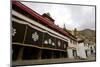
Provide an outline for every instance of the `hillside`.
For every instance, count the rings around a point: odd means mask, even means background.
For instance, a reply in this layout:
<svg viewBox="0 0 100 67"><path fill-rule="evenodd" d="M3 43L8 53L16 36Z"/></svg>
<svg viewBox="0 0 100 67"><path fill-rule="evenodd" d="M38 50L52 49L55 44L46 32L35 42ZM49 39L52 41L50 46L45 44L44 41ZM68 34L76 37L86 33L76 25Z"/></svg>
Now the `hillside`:
<svg viewBox="0 0 100 67"><path fill-rule="evenodd" d="M77 35L78 33L78 37L79 36L86 40L86 41L90 41L95 42L96 37L95 30L85 29L84 30L78 31Z"/></svg>

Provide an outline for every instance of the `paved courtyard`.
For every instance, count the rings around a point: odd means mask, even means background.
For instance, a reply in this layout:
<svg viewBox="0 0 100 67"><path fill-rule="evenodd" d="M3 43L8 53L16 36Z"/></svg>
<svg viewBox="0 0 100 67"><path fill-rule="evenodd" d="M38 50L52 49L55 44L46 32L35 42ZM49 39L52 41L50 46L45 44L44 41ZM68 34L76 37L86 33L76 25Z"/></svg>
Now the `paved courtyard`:
<svg viewBox="0 0 100 67"><path fill-rule="evenodd" d="M25 60L23 61L19 60L21 61L16 61L11 64L15 65L27 65L34 64L32 65L43 64L48 64L59 63L63 63L76 62L82 62L95 61L95 59L96 61L95 56L91 56L85 59L73 59L65 58L55 59L51 59L37 60Z"/></svg>

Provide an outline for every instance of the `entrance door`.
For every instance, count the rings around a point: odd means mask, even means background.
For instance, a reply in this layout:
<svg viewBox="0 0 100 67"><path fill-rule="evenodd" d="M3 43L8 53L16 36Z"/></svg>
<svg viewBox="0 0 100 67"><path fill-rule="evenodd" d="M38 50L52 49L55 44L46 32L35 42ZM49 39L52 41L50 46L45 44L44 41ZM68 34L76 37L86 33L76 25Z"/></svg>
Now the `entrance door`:
<svg viewBox="0 0 100 67"><path fill-rule="evenodd" d="M77 57L77 51L75 50L73 50L73 56L76 57Z"/></svg>

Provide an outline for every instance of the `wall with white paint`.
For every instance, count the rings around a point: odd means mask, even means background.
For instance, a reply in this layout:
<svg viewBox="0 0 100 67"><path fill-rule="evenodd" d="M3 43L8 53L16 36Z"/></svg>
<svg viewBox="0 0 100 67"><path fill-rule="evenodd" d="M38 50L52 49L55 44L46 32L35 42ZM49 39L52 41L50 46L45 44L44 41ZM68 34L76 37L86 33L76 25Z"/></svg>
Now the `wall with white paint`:
<svg viewBox="0 0 100 67"><path fill-rule="evenodd" d="M77 46L77 55L82 58L86 58L86 55L85 50L84 43L79 43Z"/></svg>
<svg viewBox="0 0 100 67"><path fill-rule="evenodd" d="M74 58L73 54L73 50L71 49L67 49L68 53L68 58L74 59L72 58Z"/></svg>

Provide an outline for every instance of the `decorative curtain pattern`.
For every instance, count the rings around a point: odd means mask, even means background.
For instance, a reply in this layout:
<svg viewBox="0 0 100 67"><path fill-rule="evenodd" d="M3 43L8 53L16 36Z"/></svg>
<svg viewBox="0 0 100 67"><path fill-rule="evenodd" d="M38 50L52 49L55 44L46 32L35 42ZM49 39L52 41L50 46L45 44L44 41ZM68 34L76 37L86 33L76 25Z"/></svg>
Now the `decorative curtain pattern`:
<svg viewBox="0 0 100 67"><path fill-rule="evenodd" d="M12 42L14 42L23 43L24 37L26 26L27 25L22 24L12 21Z"/></svg>
<svg viewBox="0 0 100 67"><path fill-rule="evenodd" d="M27 26L27 32L25 40L25 44L29 44L38 46L42 46L43 34L43 33L29 26Z"/></svg>
<svg viewBox="0 0 100 67"><path fill-rule="evenodd" d="M26 24L22 24L15 22L13 22L12 25L12 41L14 42L23 43L29 45L33 45L41 47L43 47L41 46L50 48L59 49L66 50L68 45L68 42L62 40L53 36L46 32L42 32L29 26L28 24L24 25Z"/></svg>
<svg viewBox="0 0 100 67"><path fill-rule="evenodd" d="M56 42L55 37L52 36L47 33L44 33L43 46L46 47L55 48L56 46Z"/></svg>

